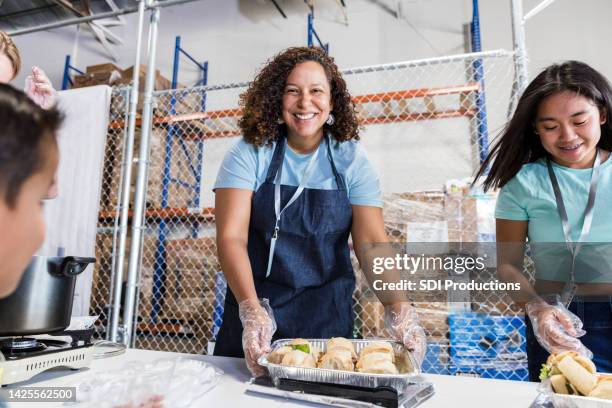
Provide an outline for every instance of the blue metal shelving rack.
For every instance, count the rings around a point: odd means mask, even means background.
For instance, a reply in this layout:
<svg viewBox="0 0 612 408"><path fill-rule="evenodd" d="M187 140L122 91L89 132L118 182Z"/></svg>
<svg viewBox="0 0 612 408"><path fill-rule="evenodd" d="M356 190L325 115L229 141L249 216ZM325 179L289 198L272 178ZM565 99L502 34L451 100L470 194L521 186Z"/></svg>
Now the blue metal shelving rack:
<svg viewBox="0 0 612 408"><path fill-rule="evenodd" d="M487 156L489 148L488 143L488 131L487 116L485 96L484 72L482 59L478 58L473 63L473 78L475 82L479 84L479 90L476 94L476 103L477 111L476 116L478 121L477 128L477 139L479 151L480 162L483 163ZM472 21L470 25L471 43L472 52L478 52L482 51L481 47L480 28L479 17L478 0L473 0L473 14Z"/></svg>
<svg viewBox="0 0 612 408"><path fill-rule="evenodd" d="M314 39L316 39L320 47L324 49L327 54L329 54L329 43L324 43L319 36L314 27L314 8L309 6L310 11L307 17L307 28L308 36L307 34L308 47L314 47Z"/></svg>
<svg viewBox="0 0 612 408"><path fill-rule="evenodd" d="M204 141L202 137L197 140L197 151L194 158L187 147L183 138L183 129L173 123L168 123L165 144L165 153L162 186L161 209L169 208L168 203L169 188L172 183L177 184L192 190L193 196L190 207L199 208L203 165ZM167 268L166 253L166 248L169 230L168 223L166 217L161 217L159 223L158 240L155 255L155 266L153 284L152 310L150 316L152 323L156 323L162 304L161 300L164 293L164 286ZM177 89L180 58L181 53L198 67L201 72L201 76L195 86L207 85L208 77L208 60L200 63L181 47L181 37L177 36L175 40L172 83L172 89ZM172 149L175 140L177 140L180 147L188 162L190 170L193 174L195 182L193 183L173 177L171 173ZM170 116L176 115L176 105L181 97L174 93L170 100ZM204 112L206 108L206 91L201 91L200 111ZM191 231L192 237L196 239L198 231L198 221L194 219Z"/></svg>
<svg viewBox="0 0 612 408"><path fill-rule="evenodd" d="M61 89L63 90L67 90L69 85L73 86L74 84L70 76L70 72L71 70L76 72L81 75L85 75L86 74L82 71L71 65L71 56L67 54L65 61L64 71L63 74L62 85Z"/></svg>

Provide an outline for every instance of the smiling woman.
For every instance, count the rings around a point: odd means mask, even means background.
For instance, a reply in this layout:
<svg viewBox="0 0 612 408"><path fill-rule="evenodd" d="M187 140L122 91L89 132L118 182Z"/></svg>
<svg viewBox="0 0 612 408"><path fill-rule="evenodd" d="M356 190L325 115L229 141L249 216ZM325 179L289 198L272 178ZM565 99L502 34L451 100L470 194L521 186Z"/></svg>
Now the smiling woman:
<svg viewBox="0 0 612 408"><path fill-rule="evenodd" d="M270 349L271 338L311 338L352 337L353 327L352 296L356 284L348 244L350 234L356 254L367 244L387 242L381 210L382 202L378 178L358 140L358 126L355 110L345 83L332 59L321 49L300 47L287 49L270 60L240 99L244 114L239 123L244 136L227 154L220 168L215 185L216 199L215 208L218 256L228 283L223 320L214 351L216 355L246 357L247 366L255 376L264 374L256 359ZM414 312L407 303L396 302L387 306L392 333L422 360L425 348L425 337Z"/></svg>
<svg viewBox="0 0 612 408"><path fill-rule="evenodd" d="M550 352L573 350L588 356L592 354L599 370L612 373L612 278L611 259L606 259L604 248L612 243L612 218L609 211L612 198L612 162L609 158L612 147L612 87L602 75L586 64L574 60L548 67L531 82L520 99L516 111L479 171L476 179L490 168L484 182L485 188L501 187L496 206L496 234L498 245L498 274L502 280L520 282L523 290L520 294L510 293L516 302L526 306L527 350L530 380L537 381L540 368ZM523 274L524 243L528 238L536 265L534 286ZM601 265L595 277L584 267L586 258ZM566 257L572 258L566 267L557 261ZM587 249L597 243L597 254ZM547 251L535 250L546 246Z"/></svg>
<svg viewBox="0 0 612 408"><path fill-rule="evenodd" d="M249 88L240 98L240 103L243 107L243 115L239 123L246 141L256 146L271 145L276 138L278 125L286 119L284 115L285 101L295 100L304 90L305 81L320 87L307 90L310 97L321 91L326 91L329 102L329 112L335 118L323 127L337 141L359 140L358 125L353 102L351 100L346 84L332 58L319 48L294 47L284 51L271 60L257 75ZM321 127L328 119L328 115L321 114L318 119ZM292 81L300 80L302 84L289 84L289 74L293 74ZM294 72L294 68L303 64L302 68Z"/></svg>
<svg viewBox="0 0 612 408"><path fill-rule="evenodd" d="M605 109L601 111L594 102L579 94L569 91L562 91L544 99L539 105L535 123L535 129L540 138L543 147L551 156L556 163L569 168L588 168L593 166L596 154L596 148L601 136L601 127L606 121ZM604 150L603 155L607 157L608 152Z"/></svg>
<svg viewBox="0 0 612 408"><path fill-rule="evenodd" d="M282 119L287 128L287 142L292 149L299 153L308 153L313 152L323 136L323 129L325 124L333 124L335 120L331 112L332 108L330 90L330 86L323 68L319 63L312 61L307 61L297 65L291 72L287 80L282 100Z"/></svg>

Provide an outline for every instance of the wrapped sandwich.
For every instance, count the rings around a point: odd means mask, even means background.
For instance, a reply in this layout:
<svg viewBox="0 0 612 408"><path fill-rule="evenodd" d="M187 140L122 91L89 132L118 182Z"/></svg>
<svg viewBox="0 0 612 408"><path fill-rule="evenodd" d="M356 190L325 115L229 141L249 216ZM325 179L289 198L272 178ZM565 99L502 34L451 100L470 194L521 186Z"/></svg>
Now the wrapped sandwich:
<svg viewBox="0 0 612 408"><path fill-rule="evenodd" d="M272 352L268 357L268 361L273 364L281 364L282 360L283 360L284 356L293 350L294 349L288 346L282 346Z"/></svg>
<svg viewBox="0 0 612 408"><path fill-rule="evenodd" d="M398 370L394 363L395 361L395 354L391 345L386 342L373 342L373 343L365 347L361 352L355 368L360 372L382 374L398 374Z"/></svg>
<svg viewBox="0 0 612 408"><path fill-rule="evenodd" d="M349 340L345 338L339 337L334 337L327 341L326 348L326 353L335 352L335 350L343 350L347 351L351 354L351 358L355 361L357 360L357 355L354 348L353 343Z"/></svg>
<svg viewBox="0 0 612 408"><path fill-rule="evenodd" d="M540 375L541 381L549 378L552 387L555 393L593 397L605 399L612 399L612 378L600 375L596 371L595 366L591 360L572 351L568 351L558 354L551 354L542 368Z"/></svg>
<svg viewBox="0 0 612 408"><path fill-rule="evenodd" d="M326 345L326 353L321 358L318 365L319 368L349 371L354 371L354 362L357 358L357 356L352 343L348 340L344 338L331 338Z"/></svg>
<svg viewBox="0 0 612 408"><path fill-rule="evenodd" d="M316 360L312 354L306 353L300 350L294 349L284 355L281 362L282 365L299 367L316 368Z"/></svg>
<svg viewBox="0 0 612 408"><path fill-rule="evenodd" d="M354 371L354 363L350 351L343 349L333 349L327 352L322 356L318 366L320 368L338 370L350 371Z"/></svg>
<svg viewBox="0 0 612 408"><path fill-rule="evenodd" d="M363 356L361 356L355 367L359 372L379 374L398 374L398 370L392 360L392 357L387 353L377 352L373 352Z"/></svg>
<svg viewBox="0 0 612 408"><path fill-rule="evenodd" d="M275 350L268 356L269 363L301 367L306 367L315 368L318 356L318 352L307 340L298 338L293 340L285 346L279 348Z"/></svg>

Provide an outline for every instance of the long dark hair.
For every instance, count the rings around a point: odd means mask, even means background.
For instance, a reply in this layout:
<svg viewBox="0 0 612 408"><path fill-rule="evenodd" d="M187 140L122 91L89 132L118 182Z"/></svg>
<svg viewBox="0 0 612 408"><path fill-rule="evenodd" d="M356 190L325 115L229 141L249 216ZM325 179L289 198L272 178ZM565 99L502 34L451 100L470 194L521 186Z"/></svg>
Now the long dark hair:
<svg viewBox="0 0 612 408"><path fill-rule="evenodd" d="M282 98L287 79L291 72L298 64L308 61L318 62L323 68L330 84L331 98L335 120L333 125L324 125L336 141L359 140L359 126L354 103L348 91L347 86L334 60L322 48L298 47L293 47L285 50L270 59L258 74L245 92L240 95L239 105L243 108L243 115L238 124L246 141L257 146L270 145L278 138L278 120L281 116Z"/></svg>
<svg viewBox="0 0 612 408"><path fill-rule="evenodd" d="M524 164L534 162L547 154L541 143L540 139L535 132L534 123L538 108L543 99L559 92L570 91L591 100L607 120L601 126L601 136L598 147L608 150L612 150L612 122L609 117L612 110L612 88L605 77L587 64L577 61L569 61L549 66L530 83L520 98L516 109L511 119L493 145L488 156L479 169L474 179L474 183L490 168L483 184L485 190L492 188L502 187L516 175Z"/></svg>

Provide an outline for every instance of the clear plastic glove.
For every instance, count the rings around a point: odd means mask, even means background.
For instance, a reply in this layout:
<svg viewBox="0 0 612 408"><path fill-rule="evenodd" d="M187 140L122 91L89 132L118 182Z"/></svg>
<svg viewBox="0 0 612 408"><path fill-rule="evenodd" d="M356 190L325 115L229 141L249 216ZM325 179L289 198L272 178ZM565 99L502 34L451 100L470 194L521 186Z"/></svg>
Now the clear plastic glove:
<svg viewBox="0 0 612 408"><path fill-rule="evenodd" d="M49 79L43 70L35 66L31 68L33 73L26 78L25 89L25 93L39 106L44 109L49 109L55 105L57 97L57 93L53 87Z"/></svg>
<svg viewBox="0 0 612 408"><path fill-rule="evenodd" d="M578 338L582 336L586 333L582 328L582 323L580 319L566 308L557 298L551 304L540 298L527 303L525 307L527 314L531 321L536 338L541 346L550 353L559 353L565 351L575 351L589 358L593 356L592 352L584 346Z"/></svg>
<svg viewBox="0 0 612 408"><path fill-rule="evenodd" d="M427 347L427 342L425 333L423 329L420 325L418 316L413 306L408 303L399 303L385 306L385 324L387 328L392 334L396 340L402 342L406 348L412 351L419 367L424 359Z"/></svg>
<svg viewBox="0 0 612 408"><path fill-rule="evenodd" d="M277 327L268 299L255 300L251 299L247 299L239 303L239 316L243 326L242 343L246 361L247 367L254 377L258 377L266 374L265 368L258 365L257 361L260 356L271 351L271 341Z"/></svg>

